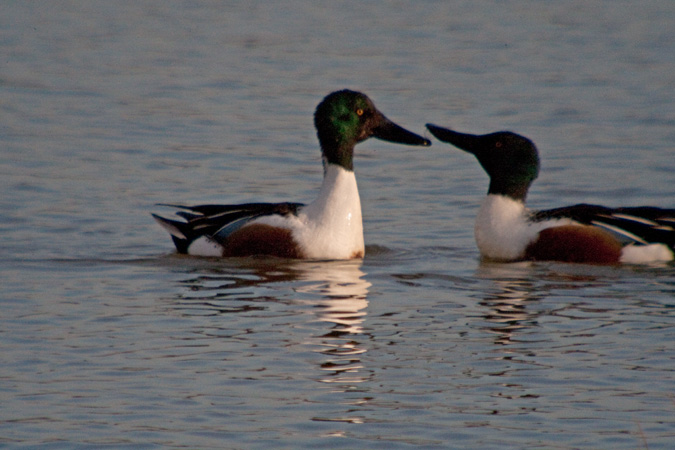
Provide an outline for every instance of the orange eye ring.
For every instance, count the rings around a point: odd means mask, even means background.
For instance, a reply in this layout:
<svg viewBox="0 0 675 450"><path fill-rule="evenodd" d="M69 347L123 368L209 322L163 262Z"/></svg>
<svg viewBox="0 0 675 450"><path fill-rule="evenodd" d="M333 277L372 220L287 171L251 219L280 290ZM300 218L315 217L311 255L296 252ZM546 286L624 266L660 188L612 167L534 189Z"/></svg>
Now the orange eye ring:
<svg viewBox="0 0 675 450"><path fill-rule="evenodd" d="M360 108L356 110L356 114L359 116L362 116L364 114L364 110Z"/></svg>
<svg viewBox="0 0 675 450"><path fill-rule="evenodd" d="M499 141L495 143L495 147L497 148L501 148L502 147L502 143L503 142Z"/></svg>

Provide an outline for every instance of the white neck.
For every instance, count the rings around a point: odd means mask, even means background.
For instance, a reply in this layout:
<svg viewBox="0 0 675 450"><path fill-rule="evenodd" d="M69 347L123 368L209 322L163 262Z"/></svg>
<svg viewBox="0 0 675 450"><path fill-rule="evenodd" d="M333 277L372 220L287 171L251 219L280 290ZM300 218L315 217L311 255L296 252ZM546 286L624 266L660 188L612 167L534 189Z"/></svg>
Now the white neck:
<svg viewBox="0 0 675 450"><path fill-rule="evenodd" d="M364 246L361 204L354 172L347 170L340 166L333 164L326 164L323 182L317 199L301 210L302 218L308 227L302 232L304 236L303 243L307 244L305 250L309 257L324 257L329 254L331 258L348 258L359 252L364 253Z"/></svg>

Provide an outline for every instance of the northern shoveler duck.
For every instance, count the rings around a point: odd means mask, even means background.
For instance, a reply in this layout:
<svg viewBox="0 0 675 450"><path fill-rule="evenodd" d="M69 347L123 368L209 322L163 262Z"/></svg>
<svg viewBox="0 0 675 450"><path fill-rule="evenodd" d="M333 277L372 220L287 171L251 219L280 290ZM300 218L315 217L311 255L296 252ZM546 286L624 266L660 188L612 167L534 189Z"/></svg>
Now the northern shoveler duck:
<svg viewBox="0 0 675 450"><path fill-rule="evenodd" d="M204 205L194 206L164 205L181 209L175 213L184 220L172 220L153 214L158 223L170 233L178 252L194 255L232 257L264 254L288 258L327 259L340 259L361 258L365 253L360 199L353 167L354 145L371 137L400 144L423 146L432 145L429 140L404 129L385 117L365 94L348 90L330 93L318 106L313 117L323 156L324 174L323 182L317 199L306 205L299 203L251 203L235 205Z"/></svg>
<svg viewBox="0 0 675 450"><path fill-rule="evenodd" d="M542 211L532 211L526 208L525 200L529 187L539 173L539 158L537 149L531 140L511 132L499 132L483 135L464 134L427 123L427 128L436 138L474 155L490 177L489 193L480 206L475 225L475 238L482 256L487 259L502 261L533 260L545 260L599 264L642 263L673 260L675 248L675 209L665 209L654 207L635 207L611 208L588 204L583 204Z"/></svg>

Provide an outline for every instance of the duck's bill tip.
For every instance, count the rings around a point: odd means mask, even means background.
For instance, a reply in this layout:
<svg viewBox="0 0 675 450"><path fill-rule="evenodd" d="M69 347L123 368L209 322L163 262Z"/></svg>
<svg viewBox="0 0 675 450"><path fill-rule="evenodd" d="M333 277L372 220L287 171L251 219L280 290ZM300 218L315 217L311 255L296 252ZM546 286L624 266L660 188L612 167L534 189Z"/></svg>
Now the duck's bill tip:
<svg viewBox="0 0 675 450"><path fill-rule="evenodd" d="M419 136L418 135L419 140L417 144L413 144L411 145L415 145L427 147L432 145L431 139L430 141L429 139Z"/></svg>
<svg viewBox="0 0 675 450"><path fill-rule="evenodd" d="M396 143L415 146L429 146L432 144L430 140L405 129L391 121L385 119L373 132L373 137L386 141Z"/></svg>

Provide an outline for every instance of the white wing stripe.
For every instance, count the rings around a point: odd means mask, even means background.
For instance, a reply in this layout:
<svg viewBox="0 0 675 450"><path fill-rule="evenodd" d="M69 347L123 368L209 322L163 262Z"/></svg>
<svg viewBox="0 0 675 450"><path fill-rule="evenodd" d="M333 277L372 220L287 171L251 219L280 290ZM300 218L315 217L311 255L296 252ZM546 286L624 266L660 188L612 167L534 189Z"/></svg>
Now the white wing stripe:
<svg viewBox="0 0 675 450"><path fill-rule="evenodd" d="M648 242L638 236L623 229L603 222L597 221L591 221L592 224L608 230L618 234L626 237L636 242L643 244L648 244Z"/></svg>

